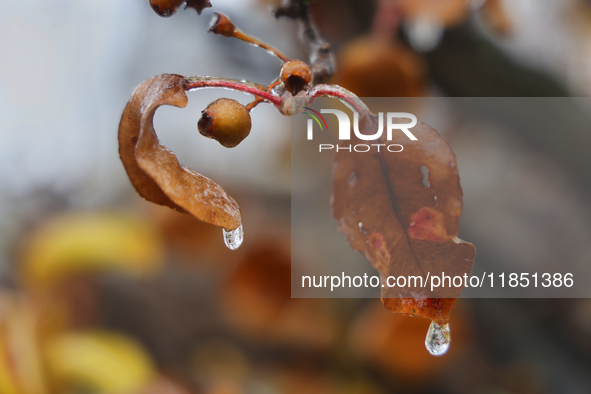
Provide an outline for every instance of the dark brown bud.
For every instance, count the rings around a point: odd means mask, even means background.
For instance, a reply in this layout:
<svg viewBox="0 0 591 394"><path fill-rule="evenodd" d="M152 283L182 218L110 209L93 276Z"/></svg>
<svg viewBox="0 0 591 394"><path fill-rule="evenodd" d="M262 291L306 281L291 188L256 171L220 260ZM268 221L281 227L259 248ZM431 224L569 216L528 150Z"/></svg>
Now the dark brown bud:
<svg viewBox="0 0 591 394"><path fill-rule="evenodd" d="M178 9L185 1L185 0L150 0L150 4L155 12L159 15L163 17L168 17L174 14ZM186 4L186 8L194 8L199 15L204 8L212 7L209 0L186 0Z"/></svg>
<svg viewBox="0 0 591 394"><path fill-rule="evenodd" d="M234 36L236 29L235 25L231 22L229 18L223 14L215 12L211 22L208 32L213 32L214 34L218 34L222 35L226 37L230 37Z"/></svg>
<svg viewBox="0 0 591 394"><path fill-rule="evenodd" d="M280 75L280 78L286 89L294 95L307 87L311 80L312 73L310 67L305 62L298 60L291 60L283 64Z"/></svg>
<svg viewBox="0 0 591 394"><path fill-rule="evenodd" d="M159 15L163 17L167 17L173 15L184 1L185 0L150 0L150 4L154 11Z"/></svg>

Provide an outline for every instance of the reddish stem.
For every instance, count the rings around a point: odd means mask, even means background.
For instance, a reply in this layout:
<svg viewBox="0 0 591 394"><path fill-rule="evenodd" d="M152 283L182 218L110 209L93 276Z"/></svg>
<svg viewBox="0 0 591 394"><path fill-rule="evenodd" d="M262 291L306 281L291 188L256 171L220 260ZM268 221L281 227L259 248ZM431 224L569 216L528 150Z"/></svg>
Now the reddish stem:
<svg viewBox="0 0 591 394"><path fill-rule="evenodd" d="M353 93L338 85L333 85L321 84L314 87L314 88L307 92L306 97L314 98L317 97L331 97L340 99L345 104L357 112L361 115L373 116L373 115L367 106Z"/></svg>
<svg viewBox="0 0 591 394"><path fill-rule="evenodd" d="M234 90L253 95L272 104L276 107L280 109L285 100L293 96L287 92L281 97L270 92L272 86L262 86L246 81L242 81L231 79L226 79L215 77L188 77L184 86L185 91L189 91L204 88L222 88ZM332 85L320 84L305 92L301 92L294 98L306 98L310 99L318 97L331 97L340 99L345 104L362 116L373 116L368 107L353 93L337 85ZM255 101L251 107L259 103Z"/></svg>
<svg viewBox="0 0 591 394"><path fill-rule="evenodd" d="M225 79L214 77L188 77L184 87L185 91L195 90L201 88L225 88L253 95L261 98L271 103L276 106L280 106L282 101L281 98L266 91L267 88L249 82L230 79Z"/></svg>
<svg viewBox="0 0 591 394"><path fill-rule="evenodd" d="M260 103L264 101L265 100L260 97L256 97L255 100L247 105L246 108L249 112L254 108ZM276 81L270 84L265 90L267 92L271 92L272 89L281 83L281 81L280 80L276 80Z"/></svg>

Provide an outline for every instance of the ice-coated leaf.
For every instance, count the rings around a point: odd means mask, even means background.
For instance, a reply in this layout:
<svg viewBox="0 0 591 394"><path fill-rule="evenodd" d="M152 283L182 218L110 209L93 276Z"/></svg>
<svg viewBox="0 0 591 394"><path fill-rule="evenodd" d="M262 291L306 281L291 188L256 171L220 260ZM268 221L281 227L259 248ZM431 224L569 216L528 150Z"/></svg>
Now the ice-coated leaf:
<svg viewBox="0 0 591 394"><path fill-rule="evenodd" d="M475 250L472 244L457 239L459 218L462 210L462 191L456 167L455 155L446 141L430 126L420 123L411 130L418 140L411 141L401 132L393 132L393 141L371 141L383 144L401 144L405 149L400 153L388 152L383 146L378 154L375 148L366 154L339 150L333 162L333 185L332 206L333 216L338 220L338 230L346 236L352 248L361 252L379 272L382 279L392 276L419 276L426 280L428 274L463 275L471 272ZM449 312L462 288L440 288L433 292L427 288L383 286L382 291L382 301L387 308L395 312L427 318L439 323L447 322ZM362 125L369 135L375 121L370 118L363 118ZM350 145L368 142L353 138Z"/></svg>
<svg viewBox="0 0 591 394"><path fill-rule="evenodd" d="M172 151L160 143L153 126L153 117L157 108L162 105L171 105L182 108L186 106L188 101L184 88L187 79L179 75L165 74L149 79L136 88L123 113L119 128L119 153L131 182L139 194L149 201L188 213L201 220L232 231L241 225L241 213L235 200L226 193L223 188L211 180L192 170L181 165Z"/></svg>

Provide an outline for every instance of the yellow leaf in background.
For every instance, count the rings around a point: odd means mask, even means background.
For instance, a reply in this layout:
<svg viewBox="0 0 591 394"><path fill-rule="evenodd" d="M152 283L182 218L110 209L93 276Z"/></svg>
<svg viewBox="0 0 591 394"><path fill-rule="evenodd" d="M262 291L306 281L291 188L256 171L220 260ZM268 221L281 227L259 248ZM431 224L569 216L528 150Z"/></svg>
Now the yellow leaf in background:
<svg viewBox="0 0 591 394"><path fill-rule="evenodd" d="M0 295L0 394L48 394L47 381L42 360L39 330L38 310L28 298L2 291Z"/></svg>
<svg viewBox="0 0 591 394"><path fill-rule="evenodd" d="M54 379L67 386L79 387L106 394L127 394L136 392L146 386L155 377L155 371L150 356L141 345L131 338L123 335L101 331L86 331L78 333L69 333L58 336L49 341L47 349L47 359L49 371Z"/></svg>
<svg viewBox="0 0 591 394"><path fill-rule="evenodd" d="M162 239L153 225L138 218L127 214L103 213L71 213L54 218L46 223L28 239L24 246L22 264L22 279L27 285L39 286L55 284L59 279L72 274L89 272L119 271L139 275L152 273L162 267L164 248Z"/></svg>
<svg viewBox="0 0 591 394"><path fill-rule="evenodd" d="M8 351L4 342L4 333L0 330L0 393L7 394L20 394L17 388L17 386L13 375L11 366L9 362L9 358Z"/></svg>

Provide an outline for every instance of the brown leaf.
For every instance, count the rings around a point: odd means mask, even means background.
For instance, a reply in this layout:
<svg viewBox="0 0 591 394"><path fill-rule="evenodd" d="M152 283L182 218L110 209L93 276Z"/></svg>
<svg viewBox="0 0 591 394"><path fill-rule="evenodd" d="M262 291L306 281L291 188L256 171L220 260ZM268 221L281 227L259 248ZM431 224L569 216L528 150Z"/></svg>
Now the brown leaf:
<svg viewBox="0 0 591 394"><path fill-rule="evenodd" d="M174 154L159 142L153 126L153 117L156 110L160 105L171 105L182 108L187 105L188 100L184 90L186 79L180 75L163 74L146 81L136 88L123 113L119 128L119 153L132 184L140 195L147 200L162 205L190 214L201 220L230 230L238 228L241 222L240 210L235 200L226 193L221 186L198 173L181 165Z"/></svg>
<svg viewBox="0 0 591 394"><path fill-rule="evenodd" d="M449 145L434 129L420 122L412 131L419 141L411 141L402 133L393 132L393 141L379 140L385 144L400 144L404 146L403 152L397 153L387 152L383 146L381 152L353 153L341 150L336 154L333 164L333 192L332 203L333 215L338 221L338 230L346 236L352 248L361 252L380 273L381 277L418 275L426 279L428 273L440 276L442 271L449 276L470 274L475 251L473 245L457 239L458 223L462 208L462 192L456 167L455 157ZM382 301L387 308L395 312L429 318L440 324L447 322L450 309L462 288L447 287L431 292L429 288L392 287L384 286L382 290ZM351 144L368 142L352 139Z"/></svg>
<svg viewBox="0 0 591 394"><path fill-rule="evenodd" d="M178 9L185 1L185 0L150 0L150 4L155 12L161 16L166 17L173 15ZM202 11L205 8L211 7L211 4L209 0L187 0L186 3L186 8L194 8L200 15Z"/></svg>

